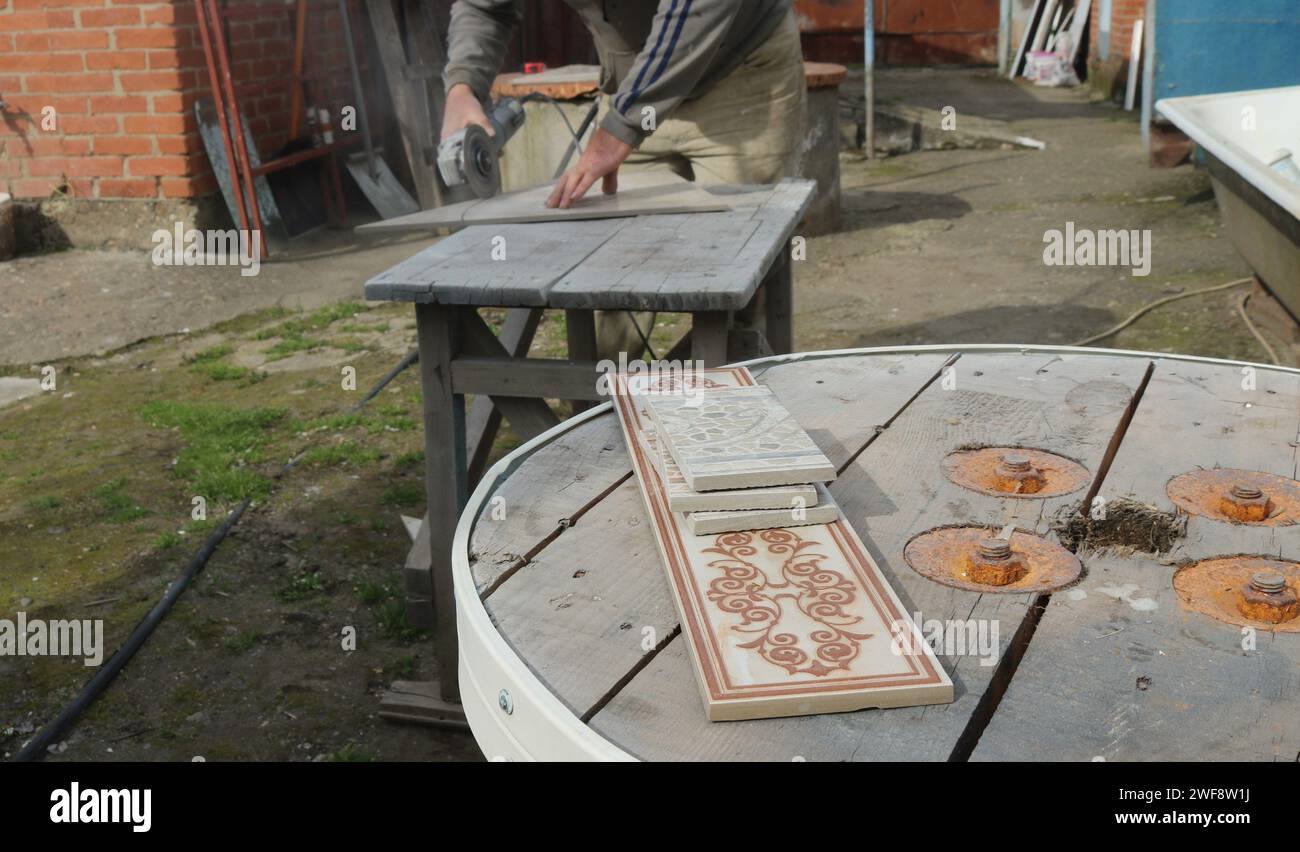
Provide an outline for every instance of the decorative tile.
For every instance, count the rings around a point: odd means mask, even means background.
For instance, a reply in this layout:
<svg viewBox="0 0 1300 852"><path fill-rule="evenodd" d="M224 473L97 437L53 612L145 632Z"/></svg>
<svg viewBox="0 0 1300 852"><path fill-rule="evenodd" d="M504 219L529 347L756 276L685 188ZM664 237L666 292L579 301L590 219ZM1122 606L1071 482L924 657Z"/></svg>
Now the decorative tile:
<svg viewBox="0 0 1300 852"><path fill-rule="evenodd" d="M696 536L690 532L684 515L670 510L665 489L648 451L636 438L647 422L643 408L653 404L667 387L645 376L620 374L616 379L614 400L682 625L682 639L690 650L708 718L715 721L814 714L871 708L947 703L954 699L951 681L850 525L839 519L826 524ZM703 382L746 388L754 386L753 377L742 367L707 370ZM827 492L818 504L838 508Z"/></svg>
<svg viewBox="0 0 1300 852"><path fill-rule="evenodd" d="M665 453L659 445L652 423L646 423L647 427L638 434L663 481L670 509L682 512L707 512L754 509L789 509L793 507L812 507L817 505L819 500L817 488L810 484L699 492L691 489L671 456Z"/></svg>
<svg viewBox="0 0 1300 852"><path fill-rule="evenodd" d="M829 523L839 518L838 510L827 494L818 505L798 504L781 508L714 511L696 511L684 513L687 525L693 534L698 536L729 532L747 531L776 528L786 528Z"/></svg>
<svg viewBox="0 0 1300 852"><path fill-rule="evenodd" d="M691 394L671 393L646 396L646 406L657 428L657 435L676 462L689 487L696 491L824 482L835 479L834 467L793 417L768 388L760 386L712 389Z"/></svg>

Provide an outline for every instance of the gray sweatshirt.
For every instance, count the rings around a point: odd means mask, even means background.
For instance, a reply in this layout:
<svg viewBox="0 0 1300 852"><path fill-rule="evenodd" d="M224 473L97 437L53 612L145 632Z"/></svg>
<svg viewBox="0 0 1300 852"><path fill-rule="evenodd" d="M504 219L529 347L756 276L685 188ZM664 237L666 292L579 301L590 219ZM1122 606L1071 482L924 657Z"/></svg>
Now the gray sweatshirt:
<svg viewBox="0 0 1300 852"><path fill-rule="evenodd" d="M600 90L613 98L601 128L635 148L680 102L699 96L735 68L776 29L791 7L791 0L566 0L591 32L602 66ZM445 81L447 87L467 83L481 100L487 100L494 76L500 69L514 27L520 19L519 0L457 0L452 7Z"/></svg>

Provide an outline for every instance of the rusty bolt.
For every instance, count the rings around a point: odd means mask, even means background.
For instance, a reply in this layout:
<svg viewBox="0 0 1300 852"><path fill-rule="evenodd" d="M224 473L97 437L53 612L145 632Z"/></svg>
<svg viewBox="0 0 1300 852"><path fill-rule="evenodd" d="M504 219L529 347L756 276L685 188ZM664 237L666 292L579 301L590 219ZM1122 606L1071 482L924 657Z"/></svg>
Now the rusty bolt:
<svg viewBox="0 0 1300 852"><path fill-rule="evenodd" d="M1247 523L1261 522L1267 519L1272 507L1271 503L1259 488L1243 483L1233 485L1221 500L1220 508L1223 513L1236 520Z"/></svg>
<svg viewBox="0 0 1300 852"><path fill-rule="evenodd" d="M1032 465L1028 455L1021 453L1008 453L1003 456L994 471L998 487L1007 492L1024 494L1040 492L1046 483L1046 479L1040 471Z"/></svg>
<svg viewBox="0 0 1300 852"><path fill-rule="evenodd" d="M979 541L974 552L969 556L968 577L978 583L994 586L1004 586L1019 580L1027 574L1028 568L1022 556L1012 551L1008 540L997 538L984 538Z"/></svg>
<svg viewBox="0 0 1300 852"><path fill-rule="evenodd" d="M1294 619L1300 612L1300 602L1295 591L1288 586L1285 578L1281 573L1274 571L1266 571L1253 574L1251 581L1242 587L1238 608L1247 617L1255 620L1273 623L1281 623Z"/></svg>

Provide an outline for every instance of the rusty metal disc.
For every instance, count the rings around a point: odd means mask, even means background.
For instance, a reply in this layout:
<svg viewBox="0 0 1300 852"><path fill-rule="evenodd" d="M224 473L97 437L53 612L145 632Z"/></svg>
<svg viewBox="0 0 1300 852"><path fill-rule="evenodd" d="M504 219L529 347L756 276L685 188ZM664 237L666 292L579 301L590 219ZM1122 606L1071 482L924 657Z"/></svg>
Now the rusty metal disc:
<svg viewBox="0 0 1300 852"><path fill-rule="evenodd" d="M1012 552L1025 561L1027 572L1019 580L1000 586L985 585L969 578L970 560L981 540L997 536L1000 531L980 526L957 526L934 529L917 535L906 546L904 556L909 566L919 574L947 586L987 593L1017 593L1053 591L1074 583L1082 574L1082 565L1076 557L1058 544L1029 533L1017 531L1013 533L1010 542Z"/></svg>
<svg viewBox="0 0 1300 852"><path fill-rule="evenodd" d="M1183 566L1176 571L1173 577L1173 585L1184 607L1230 624L1277 632L1300 633L1300 618L1277 623L1249 618L1239 608L1242 588L1248 584L1257 572L1276 572L1282 574L1291 591L1300 590L1300 563L1264 557L1239 555L1206 559Z"/></svg>
<svg viewBox="0 0 1300 852"><path fill-rule="evenodd" d="M1026 499L1044 499L1071 493L1080 489L1089 483L1091 476L1087 469L1073 460L1047 451L1022 447L997 446L957 450L944 458L942 468L946 477L957 485L988 495ZM1006 461L1016 456L1037 473L1037 482L1029 488L1003 474Z"/></svg>
<svg viewBox="0 0 1300 852"><path fill-rule="evenodd" d="M1190 471L1175 477L1167 483L1167 495L1184 512L1225 522L1263 526L1283 526L1300 522L1300 482L1277 475L1255 471L1223 468ZM1245 513L1249 510L1249 499L1233 498L1233 488L1257 490L1268 504L1260 510L1261 519L1253 519Z"/></svg>

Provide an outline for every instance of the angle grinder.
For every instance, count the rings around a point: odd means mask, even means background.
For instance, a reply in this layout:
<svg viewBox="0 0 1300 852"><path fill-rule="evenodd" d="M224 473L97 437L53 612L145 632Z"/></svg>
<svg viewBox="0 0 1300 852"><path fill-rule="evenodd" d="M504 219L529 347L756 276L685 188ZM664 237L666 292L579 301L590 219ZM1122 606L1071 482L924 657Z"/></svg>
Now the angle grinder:
<svg viewBox="0 0 1300 852"><path fill-rule="evenodd" d="M437 167L445 184L449 187L465 186L477 198L488 198L500 192L501 182L498 160L503 147L524 123L525 115L522 100L514 98L503 98L494 105L487 116L495 134L491 135L482 127L472 123L441 142L437 152Z"/></svg>

